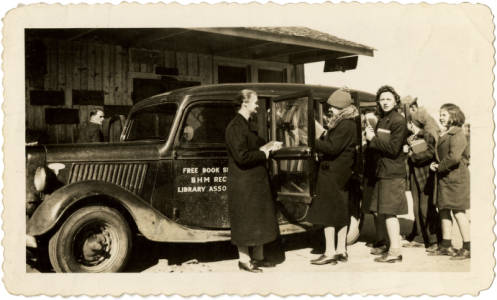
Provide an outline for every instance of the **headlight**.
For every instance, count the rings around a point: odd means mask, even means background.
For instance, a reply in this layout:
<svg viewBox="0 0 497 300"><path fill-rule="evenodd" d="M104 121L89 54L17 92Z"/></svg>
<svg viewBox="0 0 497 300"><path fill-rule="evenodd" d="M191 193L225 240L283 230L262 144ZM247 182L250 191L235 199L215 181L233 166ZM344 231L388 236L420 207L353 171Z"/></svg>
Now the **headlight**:
<svg viewBox="0 0 497 300"><path fill-rule="evenodd" d="M39 192L40 192L44 191L47 185L47 172L45 168L43 167L38 167L35 172L34 179L34 183L35 189Z"/></svg>

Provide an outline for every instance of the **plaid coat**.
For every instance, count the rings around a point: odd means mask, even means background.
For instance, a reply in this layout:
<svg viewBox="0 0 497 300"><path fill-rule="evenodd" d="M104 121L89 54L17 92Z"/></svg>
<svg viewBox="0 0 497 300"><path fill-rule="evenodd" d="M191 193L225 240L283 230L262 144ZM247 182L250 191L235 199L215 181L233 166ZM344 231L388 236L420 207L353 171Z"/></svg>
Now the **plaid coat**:
<svg viewBox="0 0 497 300"><path fill-rule="evenodd" d="M429 132L421 130L417 135L413 135L409 138L410 140L423 139L425 140L428 149L422 152L418 153L412 153L409 158L409 164L414 175L416 181L421 191L423 191L427 183L430 176L430 171L429 167L432 161L434 161L436 145L436 139Z"/></svg>

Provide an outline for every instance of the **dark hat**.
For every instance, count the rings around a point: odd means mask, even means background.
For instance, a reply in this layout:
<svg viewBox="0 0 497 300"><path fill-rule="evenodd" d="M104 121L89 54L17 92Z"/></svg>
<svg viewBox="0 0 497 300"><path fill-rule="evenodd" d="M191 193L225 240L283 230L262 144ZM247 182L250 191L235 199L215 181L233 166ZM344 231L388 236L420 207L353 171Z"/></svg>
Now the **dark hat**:
<svg viewBox="0 0 497 300"><path fill-rule="evenodd" d="M328 104L334 107L342 109L349 106L353 103L350 93L346 90L342 89L338 89L331 94L327 101Z"/></svg>

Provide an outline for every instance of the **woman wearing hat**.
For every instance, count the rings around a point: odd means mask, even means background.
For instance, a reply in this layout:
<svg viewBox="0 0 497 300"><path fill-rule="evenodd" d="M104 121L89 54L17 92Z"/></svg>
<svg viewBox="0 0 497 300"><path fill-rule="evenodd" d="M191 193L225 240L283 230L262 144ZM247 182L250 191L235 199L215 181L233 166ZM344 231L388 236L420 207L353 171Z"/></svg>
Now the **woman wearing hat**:
<svg viewBox="0 0 497 300"><path fill-rule="evenodd" d="M431 199L433 195L434 182L433 173L430 173L430 164L435 158L435 150L440 130L436 122L428 113L424 108L418 108L414 113L412 110L409 116L408 128L412 134L408 139L410 149L408 154L409 158L410 174L410 183L413 201L415 220L412 231L407 238L408 244L402 245L405 247L427 247L431 250L435 250L440 236L440 222L438 214Z"/></svg>
<svg viewBox="0 0 497 300"><path fill-rule="evenodd" d="M316 151L323 154L318 173L317 184L317 197L313 201L309 210L308 219L311 223L324 226L325 242L326 249L323 255L311 261L314 265L335 264L339 261L346 262L348 258L346 246L347 227L350 221L347 184L351 176L355 155L355 148L357 144L357 132L355 118L359 116L358 109L354 106L350 93L346 90L340 89L331 94L327 102L330 106L329 111L331 115L327 123L328 130L322 137L316 140L315 145ZM338 237L335 249L335 233Z"/></svg>
<svg viewBox="0 0 497 300"><path fill-rule="evenodd" d="M389 250L384 250L381 257L375 259L376 262L387 262L392 263L402 261L400 238L400 227L397 215L405 214L408 212L407 201L405 194L406 186L406 163L407 155L403 151L403 147L406 143L407 133L406 121L397 110L400 98L396 91L390 86L383 86L377 91L376 100L379 103L380 117L375 130L370 126L366 128L366 137L369 142L369 147L377 153L376 181L371 199L370 210L377 214L378 224L385 223L390 245ZM377 226L376 230L382 230L383 226Z"/></svg>
<svg viewBox="0 0 497 300"><path fill-rule="evenodd" d="M430 169L437 172L438 185L437 198L437 206L441 217L442 235L443 239L439 248L428 255L445 255L452 256L451 259L457 260L470 259L470 227L469 220L465 212L470 208L470 178L468 166L469 164L469 149L467 139L462 128L465 121L465 116L458 106L450 103L441 106L440 113L440 123L446 129L441 134L437 148L437 152L439 161L431 164ZM452 231L452 222L451 211L454 215L462 235L463 245L462 249L457 251L451 246Z"/></svg>

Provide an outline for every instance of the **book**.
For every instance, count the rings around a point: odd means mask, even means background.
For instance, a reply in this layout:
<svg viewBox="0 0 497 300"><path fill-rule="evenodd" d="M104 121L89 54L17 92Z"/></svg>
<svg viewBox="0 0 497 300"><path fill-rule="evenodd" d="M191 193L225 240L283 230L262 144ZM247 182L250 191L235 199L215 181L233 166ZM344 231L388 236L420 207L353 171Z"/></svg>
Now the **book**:
<svg viewBox="0 0 497 300"><path fill-rule="evenodd" d="M278 150L282 147L283 143L278 141L271 141L262 146L260 148L261 151L267 151L271 150L273 151Z"/></svg>
<svg viewBox="0 0 497 300"><path fill-rule="evenodd" d="M412 141L409 145L413 153L417 154L425 151L428 150L428 146L425 140L423 139L419 139Z"/></svg>
<svg viewBox="0 0 497 300"><path fill-rule="evenodd" d="M326 131L324 127L318 122L315 119L315 138L317 139L321 137Z"/></svg>

